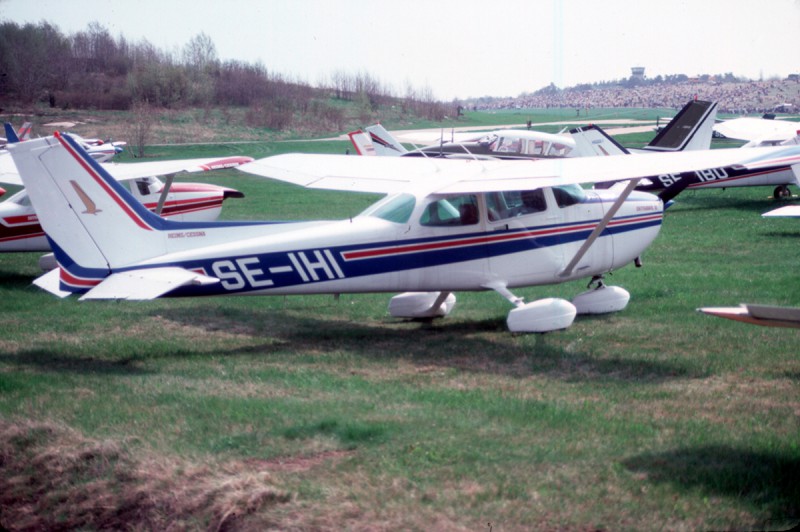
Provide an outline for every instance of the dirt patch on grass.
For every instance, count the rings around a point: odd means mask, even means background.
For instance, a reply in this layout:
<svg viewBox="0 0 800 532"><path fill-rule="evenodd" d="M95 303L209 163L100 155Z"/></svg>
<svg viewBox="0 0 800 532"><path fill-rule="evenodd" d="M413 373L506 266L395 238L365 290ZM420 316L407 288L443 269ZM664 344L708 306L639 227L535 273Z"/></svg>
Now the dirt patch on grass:
<svg viewBox="0 0 800 532"><path fill-rule="evenodd" d="M11 530L129 529L168 530L202 529L213 530L253 530L274 527L269 510L292 500L292 494L273 487L268 473L243 462L218 465L196 465L162 457L142 456L119 442L90 440L70 429L56 424L0 421L0 528Z"/></svg>

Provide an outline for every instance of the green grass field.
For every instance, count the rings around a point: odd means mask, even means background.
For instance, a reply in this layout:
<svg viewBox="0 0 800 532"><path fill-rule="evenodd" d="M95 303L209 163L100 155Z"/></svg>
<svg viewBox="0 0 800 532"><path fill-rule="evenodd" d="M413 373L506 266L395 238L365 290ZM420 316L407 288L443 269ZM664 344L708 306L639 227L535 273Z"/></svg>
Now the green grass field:
<svg viewBox="0 0 800 532"><path fill-rule="evenodd" d="M11 254L0 257L0 523L4 528L277 529L438 530L637 530L784 529L800 522L800 361L797 330L748 326L700 315L695 308L753 302L790 305L800 302L797 268L798 221L759 217L775 205L769 188L691 191L668 211L660 236L644 255L644 267L619 269L608 281L631 291L631 303L621 314L577 319L569 330L543 335L512 335L504 327L509 304L495 293L462 293L451 317L431 322L400 321L387 316L388 295L189 299L131 303L60 300L30 285L37 274L37 255ZM246 199L227 201L223 217L279 219L352 216L371 203L374 196L309 191L227 170L223 175L189 178L229 185L246 192ZM157 149L163 157L240 153L259 156L298 149L342 153L347 144L276 144ZM518 291L529 300L552 296L568 298L585 289L585 281Z"/></svg>

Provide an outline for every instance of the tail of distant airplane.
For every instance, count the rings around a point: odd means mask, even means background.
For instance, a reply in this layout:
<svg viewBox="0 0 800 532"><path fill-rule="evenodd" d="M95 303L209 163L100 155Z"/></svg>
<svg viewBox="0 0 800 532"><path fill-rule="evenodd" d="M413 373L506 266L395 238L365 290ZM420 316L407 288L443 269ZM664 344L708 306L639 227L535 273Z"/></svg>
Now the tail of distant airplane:
<svg viewBox="0 0 800 532"><path fill-rule="evenodd" d="M629 154L631 152L621 145L598 126L593 125L575 128L569 131L576 144L576 151L581 157L596 156L603 156Z"/></svg>
<svg viewBox="0 0 800 532"><path fill-rule="evenodd" d="M710 145L717 111L717 102L698 100L691 100L681 110L656 136L643 150L648 151L681 151L704 150L710 149Z"/></svg>
<svg viewBox="0 0 800 532"><path fill-rule="evenodd" d="M349 132L348 135L358 155L369 156L375 156L376 154L375 148L369 137L369 135L360 130Z"/></svg>
<svg viewBox="0 0 800 532"><path fill-rule="evenodd" d="M376 124L365 128L370 141L373 146L376 155L385 156L397 156L405 154L408 150L396 139L380 124Z"/></svg>
<svg viewBox="0 0 800 532"><path fill-rule="evenodd" d="M656 136L646 147L638 150L629 150L621 145L598 126L592 125L573 129L569 132L575 140L578 153L582 156L617 155L635 152L667 152L701 150L710 149L712 130L716 117L717 103L699 100L691 100L681 110Z"/></svg>
<svg viewBox="0 0 800 532"><path fill-rule="evenodd" d="M6 121L4 124L5 133L7 140L7 144L11 144L20 142L20 138L14 130L12 125Z"/></svg>
<svg viewBox="0 0 800 532"><path fill-rule="evenodd" d="M24 122L22 126L19 129L17 133L18 138L22 141L29 140L31 132L32 124L31 122Z"/></svg>

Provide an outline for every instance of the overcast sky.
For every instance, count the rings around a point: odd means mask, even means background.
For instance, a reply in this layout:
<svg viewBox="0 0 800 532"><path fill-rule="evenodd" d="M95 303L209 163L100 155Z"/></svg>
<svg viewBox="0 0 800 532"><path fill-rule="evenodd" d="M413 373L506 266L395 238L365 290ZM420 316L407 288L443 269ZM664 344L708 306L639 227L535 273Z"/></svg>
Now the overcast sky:
<svg viewBox="0 0 800 532"><path fill-rule="evenodd" d="M368 73L402 94L409 83L417 89L428 87L442 100L483 96L515 96L554 83L559 86L629 77L631 66L644 66L648 77L672 74L689 75L727 73L758 79L800 72L800 58L797 53L800 34L800 0L496 0L479 2L472 0L192 0L0 0L0 19L19 23L49 21L68 35L85 29L94 20L114 35L136 42L144 38L161 50L179 53L190 39L202 32L212 38L220 60L235 59L250 63L261 62L267 69L313 84L327 81L333 72Z"/></svg>

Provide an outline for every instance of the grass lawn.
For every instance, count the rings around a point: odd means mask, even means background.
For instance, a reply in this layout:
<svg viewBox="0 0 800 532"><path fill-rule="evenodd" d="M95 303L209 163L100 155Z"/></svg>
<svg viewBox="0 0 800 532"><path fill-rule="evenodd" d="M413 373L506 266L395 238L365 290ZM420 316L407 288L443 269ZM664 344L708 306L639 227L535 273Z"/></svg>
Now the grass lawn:
<svg viewBox="0 0 800 532"><path fill-rule="evenodd" d="M781 529L800 523L800 365L797 330L748 326L697 314L696 307L735 305L743 301L796 306L800 301L797 268L798 221L759 217L775 205L768 188L687 192L667 213L661 234L644 255L644 268L625 267L607 280L631 291L630 305L617 315L578 318L569 330L541 335L512 335L504 327L509 304L495 293L460 293L452 316L431 322L402 321L387 316L387 294L158 300L150 302L86 302L56 298L30 285L37 274L36 255L10 254L0 257L0 521L5 528L116 528L135 522L142 528L501 530L556 529ZM223 217L279 219L352 216L371 203L375 196L311 191L226 170L222 175L188 178L229 185L246 192L246 199L227 201ZM528 300L552 296L568 298L585 289L585 281L518 290ZM258 157L291 149L277 144L236 145L207 154L245 153ZM206 156L205 148L170 148L164 156ZM342 153L344 144L332 143L321 150Z"/></svg>

